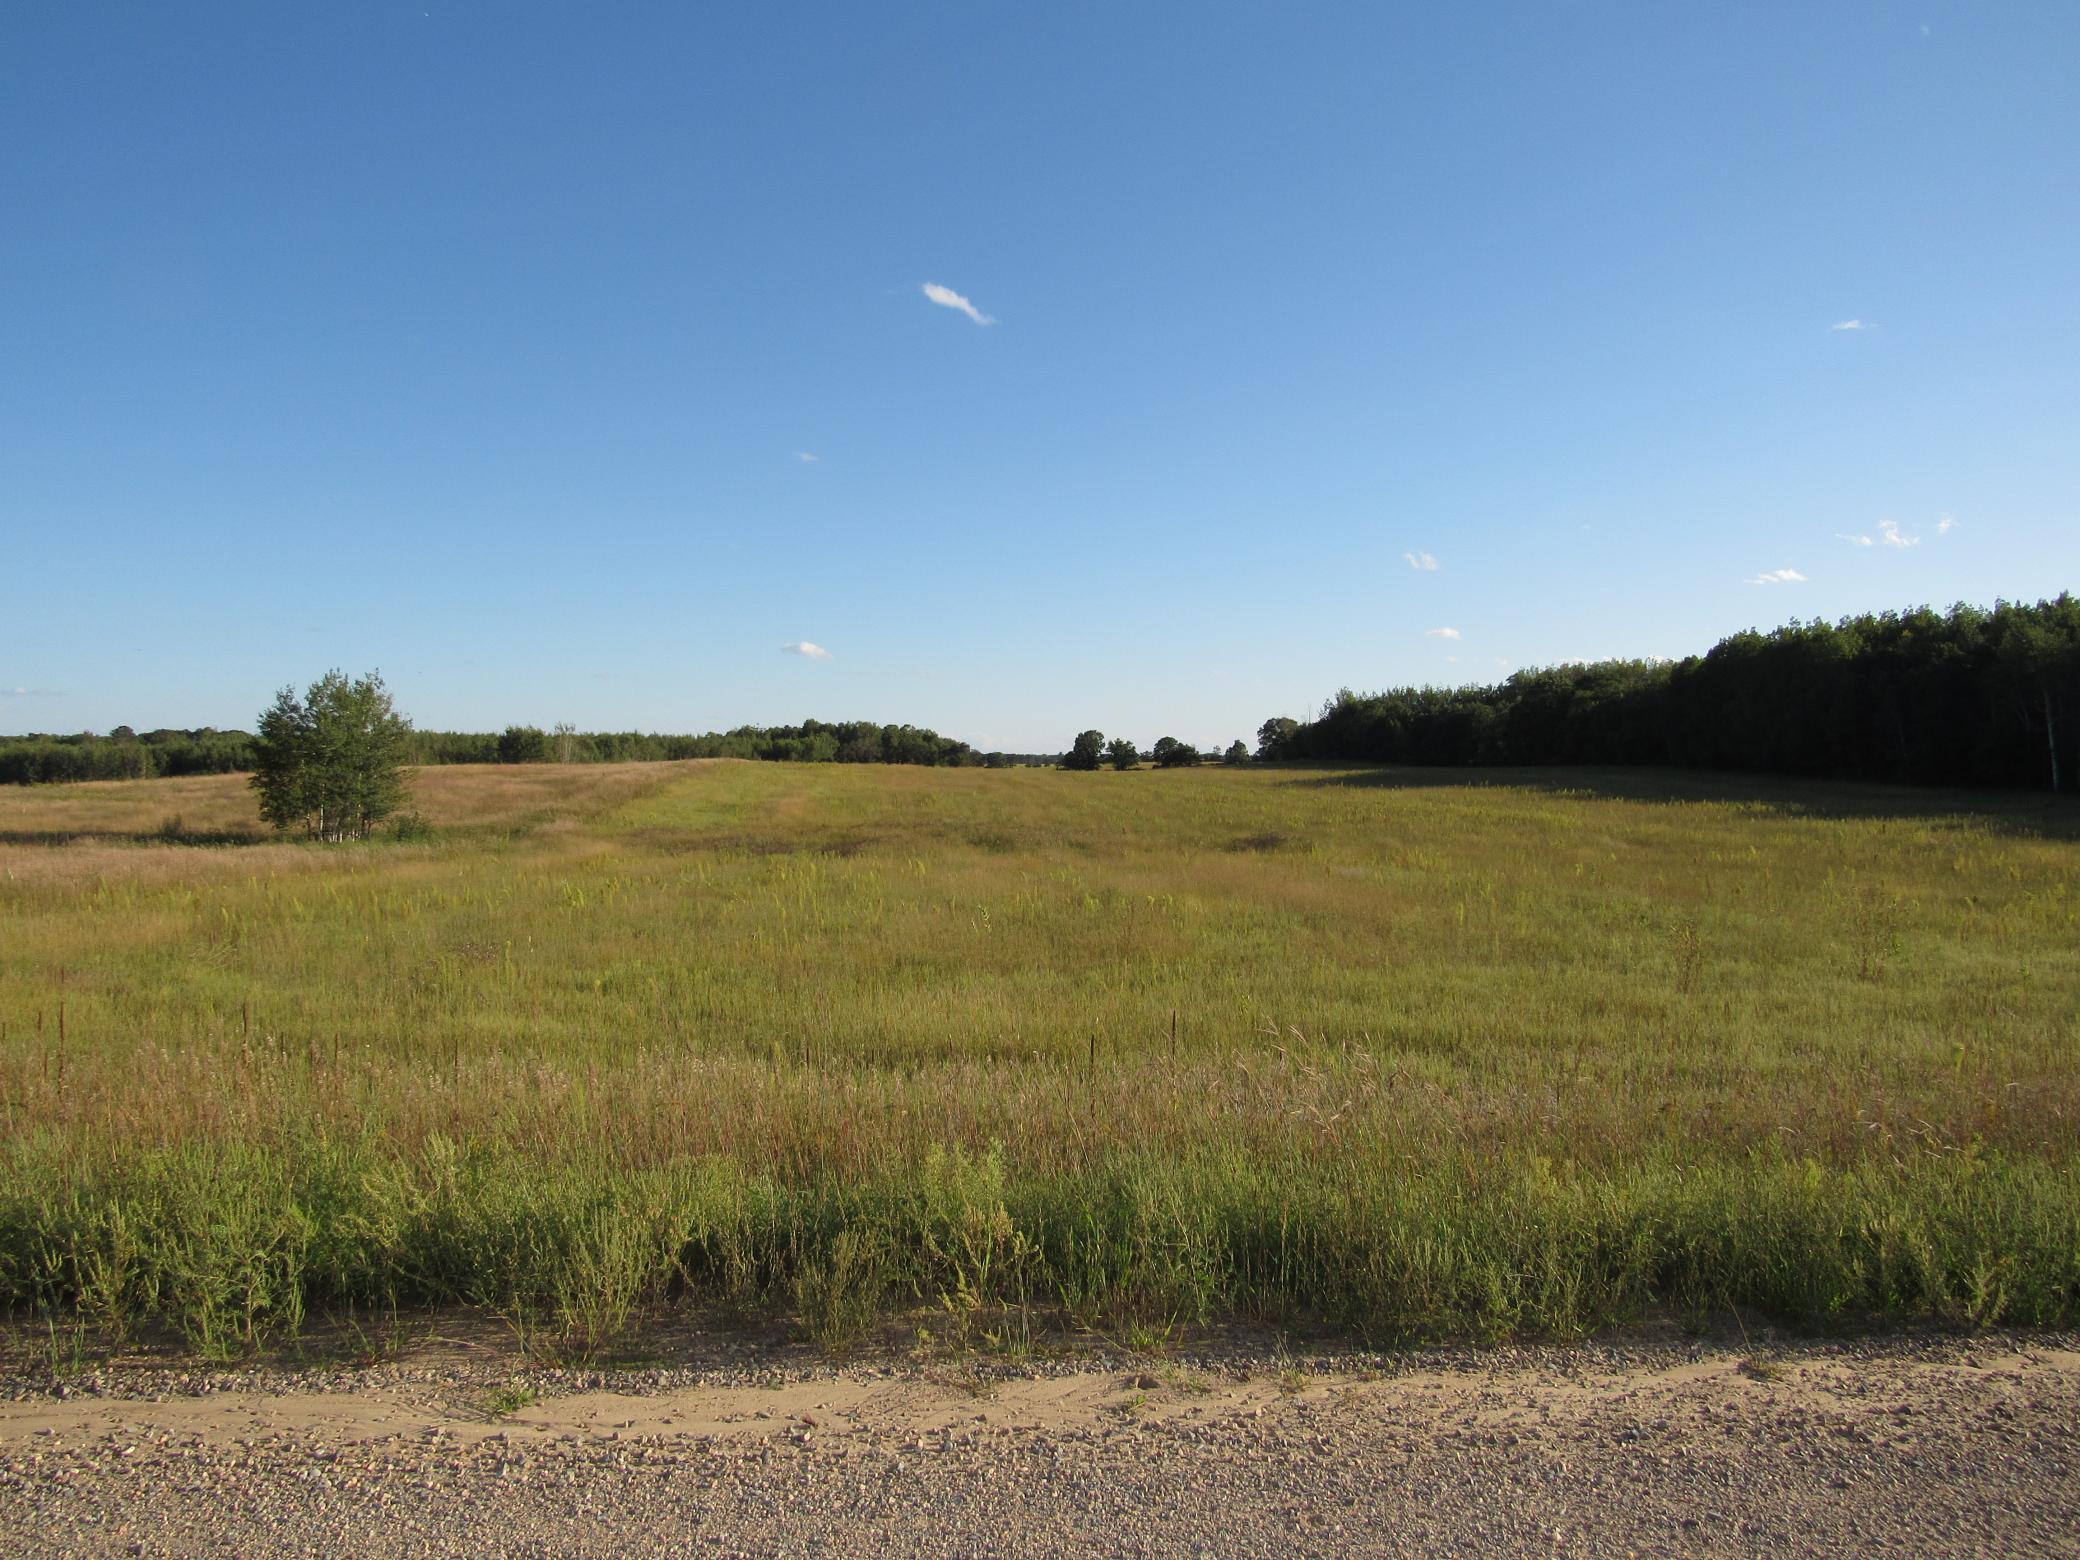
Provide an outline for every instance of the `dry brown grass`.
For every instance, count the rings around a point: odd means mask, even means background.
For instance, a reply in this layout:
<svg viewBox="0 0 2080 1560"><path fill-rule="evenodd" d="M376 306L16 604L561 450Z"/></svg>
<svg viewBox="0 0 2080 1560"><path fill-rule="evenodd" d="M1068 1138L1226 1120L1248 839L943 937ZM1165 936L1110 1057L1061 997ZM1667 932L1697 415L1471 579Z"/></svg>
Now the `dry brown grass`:
<svg viewBox="0 0 2080 1560"><path fill-rule="evenodd" d="M428 847L350 846L315 851L266 829L245 774L0 788L0 883L153 886L348 870L382 862L395 871L428 853ZM522 832L539 837L545 855L570 861L598 853L605 845L579 836L578 824L631 802L712 760L611 765L485 765L432 767L414 770L407 807L441 830L474 838Z"/></svg>
<svg viewBox="0 0 2080 1560"><path fill-rule="evenodd" d="M41 844L62 843L70 839L114 841L157 837L167 830L168 821L178 819L184 833L195 836L262 838L266 832L245 775L211 775L141 781L131 780L85 782L65 785L0 787L0 842Z"/></svg>
<svg viewBox="0 0 2080 1560"><path fill-rule="evenodd" d="M0 843L48 845L77 841L230 842L267 837L247 775L217 775L141 781L126 780L29 787L0 787ZM641 795L710 760L610 765L482 765L429 767L412 771L408 808L443 828L520 827L595 815Z"/></svg>

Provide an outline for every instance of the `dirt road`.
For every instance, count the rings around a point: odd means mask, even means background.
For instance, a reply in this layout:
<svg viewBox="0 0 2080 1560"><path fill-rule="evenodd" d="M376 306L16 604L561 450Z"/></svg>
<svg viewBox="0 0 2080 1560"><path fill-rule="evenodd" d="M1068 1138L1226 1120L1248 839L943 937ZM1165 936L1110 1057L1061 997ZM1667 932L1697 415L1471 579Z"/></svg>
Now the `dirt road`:
<svg viewBox="0 0 2080 1560"><path fill-rule="evenodd" d="M1160 1360L1076 1357L1013 1368L892 1361L834 1368L764 1350L677 1370L514 1373L511 1361L427 1344L390 1363L357 1370L214 1372L128 1367L56 1384L25 1378L0 1388L0 1551L25 1554L620 1555L652 1554L1223 1555L1498 1553L2075 1553L2080 1537L2080 1339L2004 1336L1767 1350L1663 1344L1301 1360L1231 1348Z"/></svg>

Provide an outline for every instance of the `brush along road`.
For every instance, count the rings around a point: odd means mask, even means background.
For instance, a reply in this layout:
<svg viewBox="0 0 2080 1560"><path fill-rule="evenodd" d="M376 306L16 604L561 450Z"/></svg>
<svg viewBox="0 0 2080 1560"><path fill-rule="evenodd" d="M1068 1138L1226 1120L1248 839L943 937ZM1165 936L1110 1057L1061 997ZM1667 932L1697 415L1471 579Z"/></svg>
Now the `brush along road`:
<svg viewBox="0 0 2080 1560"><path fill-rule="evenodd" d="M356 1371L123 1371L8 1386L0 1406L0 1549L19 1554L633 1555L875 1552L879 1555L1605 1553L2071 1553L2080 1502L2080 1338L2013 1334L1977 1338L1751 1348L1645 1345L1300 1360L1234 1350L1155 1360L1082 1357L1017 1365L888 1363L827 1367L769 1350L689 1370L512 1372L510 1362L419 1347L396 1362Z"/></svg>

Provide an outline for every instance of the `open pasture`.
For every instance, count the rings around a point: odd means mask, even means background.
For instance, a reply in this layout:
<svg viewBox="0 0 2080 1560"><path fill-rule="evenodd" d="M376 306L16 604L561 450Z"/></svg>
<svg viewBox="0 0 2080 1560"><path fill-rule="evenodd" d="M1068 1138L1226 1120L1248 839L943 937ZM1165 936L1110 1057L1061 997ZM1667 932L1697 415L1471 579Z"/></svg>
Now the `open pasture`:
<svg viewBox="0 0 2080 1560"><path fill-rule="evenodd" d="M457 1300L497 1308L545 1347L594 1351L659 1305L785 1315L833 1345L895 1312L1006 1345L1058 1324L1156 1329L1241 1315L1391 1334L1571 1332L1661 1309L1802 1320L2069 1321L2080 1307L2080 851L2071 807L1927 792L1594 771L1214 770L1113 774L722 763L422 771L414 804L433 836L330 848L262 842L242 779L113 783L0 793L0 1301L103 1336L167 1322L213 1353L295 1330L308 1315Z"/></svg>

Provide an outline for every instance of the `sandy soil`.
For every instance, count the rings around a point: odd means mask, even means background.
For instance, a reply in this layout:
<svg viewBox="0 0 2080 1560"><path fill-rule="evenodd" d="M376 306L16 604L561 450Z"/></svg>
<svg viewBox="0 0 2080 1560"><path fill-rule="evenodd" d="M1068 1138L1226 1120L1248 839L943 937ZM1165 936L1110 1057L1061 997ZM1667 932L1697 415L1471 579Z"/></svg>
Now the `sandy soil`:
<svg viewBox="0 0 2080 1560"><path fill-rule="evenodd" d="M832 1368L784 1350L747 1348L688 1367L621 1372L522 1371L490 1352L422 1343L392 1362L359 1370L115 1368L68 1380L20 1376L0 1388L0 1549L12 1553L457 1555L879 1553L898 1555L1504 1553L2075 1553L2080 1528L2080 1338L2006 1335L1755 1349L1670 1343L1300 1359L1237 1345L1155 1359L1082 1354L1015 1366L889 1358Z"/></svg>

